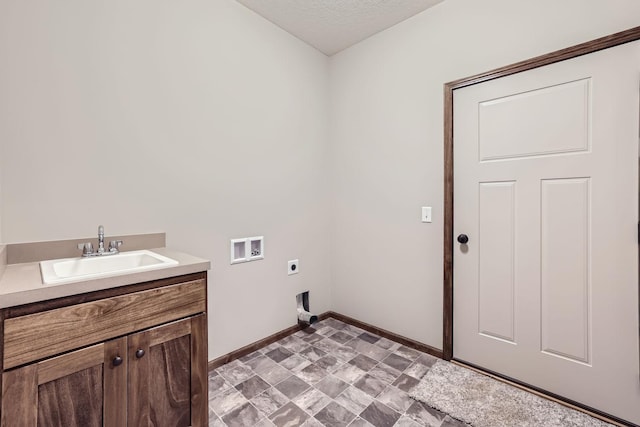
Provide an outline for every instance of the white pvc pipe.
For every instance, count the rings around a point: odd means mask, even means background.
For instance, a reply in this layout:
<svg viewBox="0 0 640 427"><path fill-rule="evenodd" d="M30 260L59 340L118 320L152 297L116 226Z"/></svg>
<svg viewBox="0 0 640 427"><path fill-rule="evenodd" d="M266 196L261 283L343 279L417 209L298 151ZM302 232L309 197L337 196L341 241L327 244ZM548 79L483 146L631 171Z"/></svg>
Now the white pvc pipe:
<svg viewBox="0 0 640 427"><path fill-rule="evenodd" d="M307 311L300 309L298 309L298 321L306 323L312 324L318 321L318 316L310 313Z"/></svg>

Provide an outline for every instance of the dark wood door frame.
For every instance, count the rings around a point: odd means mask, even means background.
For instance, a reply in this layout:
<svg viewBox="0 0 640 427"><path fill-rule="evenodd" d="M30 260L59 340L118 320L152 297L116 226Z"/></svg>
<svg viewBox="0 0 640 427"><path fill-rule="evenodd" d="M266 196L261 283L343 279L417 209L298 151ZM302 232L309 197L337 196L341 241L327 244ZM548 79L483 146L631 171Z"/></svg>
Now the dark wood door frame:
<svg viewBox="0 0 640 427"><path fill-rule="evenodd" d="M600 38L574 46L469 77L450 82L444 85L444 274L443 307L443 358L450 361L453 357L453 300L454 296L453 281L453 255L454 245L453 226L454 212L453 197L454 187L453 170L454 166L453 149L454 140L453 129L453 94L454 90L518 73L609 48L633 41L640 40L640 26L631 29Z"/></svg>

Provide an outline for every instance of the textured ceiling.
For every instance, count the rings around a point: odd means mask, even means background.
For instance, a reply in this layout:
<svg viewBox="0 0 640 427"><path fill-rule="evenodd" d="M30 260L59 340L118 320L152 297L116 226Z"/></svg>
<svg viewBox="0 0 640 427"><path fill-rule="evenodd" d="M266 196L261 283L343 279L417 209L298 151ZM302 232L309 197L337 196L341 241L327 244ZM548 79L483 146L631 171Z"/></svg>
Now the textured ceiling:
<svg viewBox="0 0 640 427"><path fill-rule="evenodd" d="M444 0L236 0L240 3L302 40L328 55L336 53L372 35L427 9Z"/></svg>

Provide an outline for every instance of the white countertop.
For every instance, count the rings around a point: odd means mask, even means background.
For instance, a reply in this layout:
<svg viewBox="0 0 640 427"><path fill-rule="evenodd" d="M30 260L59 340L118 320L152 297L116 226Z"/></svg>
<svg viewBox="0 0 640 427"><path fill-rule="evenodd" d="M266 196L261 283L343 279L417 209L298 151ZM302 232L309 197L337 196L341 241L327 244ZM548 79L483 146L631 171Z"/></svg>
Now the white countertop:
<svg viewBox="0 0 640 427"><path fill-rule="evenodd" d="M128 274L121 274L70 283L54 285L43 285L40 269L39 262L6 265L4 273L0 278L0 308L4 308L57 298L112 288L127 285L209 270L211 266L210 261L166 248L153 248L152 251L178 261L177 265L170 266L163 268Z"/></svg>

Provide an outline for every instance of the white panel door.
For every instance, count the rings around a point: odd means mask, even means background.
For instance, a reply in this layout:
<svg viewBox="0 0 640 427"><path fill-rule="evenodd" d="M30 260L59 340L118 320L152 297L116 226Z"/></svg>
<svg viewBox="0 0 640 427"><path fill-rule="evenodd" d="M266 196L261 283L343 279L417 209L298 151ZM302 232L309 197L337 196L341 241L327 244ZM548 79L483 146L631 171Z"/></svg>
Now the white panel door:
<svg viewBox="0 0 640 427"><path fill-rule="evenodd" d="M513 378L640 425L640 383L638 265L638 203L640 42L635 42L454 91L454 236L468 235L468 244L454 243L454 357Z"/></svg>

